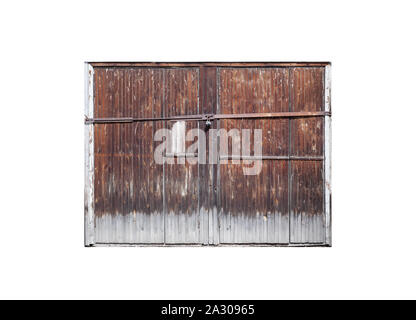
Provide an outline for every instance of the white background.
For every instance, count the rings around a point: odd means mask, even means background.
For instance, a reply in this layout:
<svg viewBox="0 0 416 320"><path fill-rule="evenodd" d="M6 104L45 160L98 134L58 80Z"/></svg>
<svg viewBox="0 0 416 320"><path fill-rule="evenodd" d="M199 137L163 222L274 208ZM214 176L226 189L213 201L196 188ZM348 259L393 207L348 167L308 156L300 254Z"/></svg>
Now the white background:
<svg viewBox="0 0 416 320"><path fill-rule="evenodd" d="M69 2L65 5L52 1L3 1L0 6L0 80L1 132L0 219L0 298L7 298L268 298L416 298L416 278L415 141L416 105L415 101L416 67L414 1L349 1L344 3L332 1L196 1L151 1L144 3L117 0ZM156 61L331 61L333 86L333 248L83 248L84 144L84 64L85 60Z"/></svg>

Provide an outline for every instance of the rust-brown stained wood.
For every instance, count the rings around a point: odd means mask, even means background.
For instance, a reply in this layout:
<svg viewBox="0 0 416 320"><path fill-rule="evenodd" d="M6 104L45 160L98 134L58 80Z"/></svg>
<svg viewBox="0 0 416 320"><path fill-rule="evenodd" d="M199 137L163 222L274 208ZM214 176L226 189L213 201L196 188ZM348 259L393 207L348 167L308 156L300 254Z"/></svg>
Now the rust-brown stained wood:
<svg viewBox="0 0 416 320"><path fill-rule="evenodd" d="M235 165L230 162L220 166L221 174L221 184L220 201L221 205L220 220L220 243L288 243L289 237L288 194L288 168L287 161L271 160L263 161L262 170L259 175L244 176L240 165Z"/></svg>
<svg viewBox="0 0 416 320"><path fill-rule="evenodd" d="M328 198L324 182L324 153L324 134L325 126L323 113L307 117L308 112L324 112L325 63L92 63L94 70L94 118L149 118L158 120L136 122L87 124L94 126L94 190L95 244L236 244L243 243L272 244L323 244L328 239L323 194ZM212 164L194 163L157 165L152 157L159 142L153 140L154 133L161 128L171 128L176 122L160 120L167 117L194 115L215 114L219 117L212 121L210 128L262 129L263 157L261 174L253 176L243 176L244 163ZM296 118L283 117L249 118L222 118L233 115L258 113L265 114L277 112L300 112ZM185 121L186 129L198 128L208 131L203 121ZM186 159L176 158L175 164ZM251 137L251 152L253 152L253 137ZM196 141L186 141L187 147ZM209 161L209 149L205 158ZM210 141L206 138L207 148Z"/></svg>
<svg viewBox="0 0 416 320"><path fill-rule="evenodd" d="M216 188L217 166L209 162L209 140L208 129L217 129L217 121L212 121L211 127L207 127L204 123L198 123L198 127L205 132L205 160L206 164L202 163L199 164L199 176L200 180L199 187L199 210L201 218L200 233L201 236L200 241L204 244L214 244L218 243L218 222L216 202ZM217 67L201 67L199 71L200 80L199 81L199 112L202 114L212 114L216 113L217 105Z"/></svg>
<svg viewBox="0 0 416 320"><path fill-rule="evenodd" d="M133 178L133 230L137 231L132 241L142 243L164 243L164 232L163 223L164 219L163 210L163 168L155 163L153 157L153 153L158 143L153 141L152 137L157 129L163 128L163 123L160 121L152 122L136 123L132 124L133 130L134 147ZM133 83L133 96L134 100L133 117L159 117L163 115L163 86L164 74L163 70L155 69L132 69L134 74Z"/></svg>
<svg viewBox="0 0 416 320"><path fill-rule="evenodd" d="M190 164L183 158L176 158L173 164L164 164L165 180L165 243L199 243L200 239L200 219L198 197L200 180L199 179L198 164ZM173 116L195 114L199 114L199 103L198 99L199 89L199 69L195 68L184 68L180 69L165 69L165 116ZM197 122L186 122L186 132L191 129L199 127ZM166 128L172 129L173 122L166 122ZM187 142L188 146L194 142Z"/></svg>
<svg viewBox="0 0 416 320"><path fill-rule="evenodd" d="M163 121L102 124L95 125L95 157L96 161L95 172L96 241L106 243L199 243L198 176L198 165L157 165L154 160L154 151L159 142L153 141L155 130L171 126ZM198 114L199 73L197 68L175 69L133 68L97 68L96 77L96 95L95 116L100 117L130 117L159 118L166 115Z"/></svg>
<svg viewBox="0 0 416 320"><path fill-rule="evenodd" d="M105 124L96 125L95 130L96 187L100 186L100 192L96 192L95 198L96 212L96 241L108 243L163 243L163 214L162 187L163 170L153 162L153 152L155 145L152 138L155 130L162 127L161 122L150 123ZM96 97L95 114L100 117L149 117L162 115L162 82L163 70L143 69L132 68L128 69L98 69L96 71Z"/></svg>
<svg viewBox="0 0 416 320"><path fill-rule="evenodd" d="M323 161L291 161L290 179L291 177L290 192L290 242L295 243L322 243L325 239L325 227L323 197L324 186L323 181ZM291 68L290 73L290 83L291 111L299 112L304 111L324 111L324 84L325 68ZM323 150L324 142L323 138L324 122L322 118L290 119L291 145L290 152L292 156L304 157L311 156L323 156Z"/></svg>
<svg viewBox="0 0 416 320"><path fill-rule="evenodd" d="M292 243L320 243L324 242L325 232L323 210L323 168L322 161L293 161L291 164L292 190L291 195L291 212L290 223L291 229L290 231L291 235L290 239Z"/></svg>
<svg viewBox="0 0 416 320"><path fill-rule="evenodd" d="M243 164L232 164L230 160L225 164L220 165L219 185L220 227L220 243L289 243L288 178L288 161L282 160L263 160L262 169L259 175L249 176L243 175ZM289 108L289 70L281 68L220 68L219 72L220 84L219 88L220 112L226 114L249 113L287 112ZM244 129L263 129L262 141L263 155L270 156L289 156L288 136L289 132L289 119L228 119L221 121L221 127L229 130L233 128ZM254 140L251 144L251 154L253 154ZM231 139L229 139L229 150L231 150Z"/></svg>
<svg viewBox="0 0 416 320"><path fill-rule="evenodd" d="M95 131L95 200L96 241L98 242L102 239L106 242L123 242L128 235L123 222L132 210L133 199L132 184L133 167L132 128L131 124L105 124L96 126ZM104 69L95 71L95 92L96 100L94 114L101 117L110 117L131 116L133 101L131 92L132 74L127 70L109 70Z"/></svg>

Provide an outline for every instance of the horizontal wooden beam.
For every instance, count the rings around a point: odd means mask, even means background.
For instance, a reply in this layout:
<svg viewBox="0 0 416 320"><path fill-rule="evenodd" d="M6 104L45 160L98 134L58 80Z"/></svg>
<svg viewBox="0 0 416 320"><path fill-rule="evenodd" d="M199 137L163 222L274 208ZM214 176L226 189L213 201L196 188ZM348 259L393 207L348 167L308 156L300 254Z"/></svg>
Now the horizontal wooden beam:
<svg viewBox="0 0 416 320"><path fill-rule="evenodd" d="M96 67L107 67L105 68L114 67L325 67L331 64L330 62L88 62L91 66Z"/></svg>
<svg viewBox="0 0 416 320"><path fill-rule="evenodd" d="M325 157L319 156L272 156L268 155L250 156L243 156L223 155L218 158L221 160L290 160L311 161L323 161Z"/></svg>
<svg viewBox="0 0 416 320"><path fill-rule="evenodd" d="M141 118L127 117L105 118L91 118L85 117L85 124L123 123L139 122L156 121L206 121L220 119L239 119L272 118L279 118L314 117L331 116L330 112L277 112L273 113L254 113L232 114L209 114L189 115L166 117Z"/></svg>

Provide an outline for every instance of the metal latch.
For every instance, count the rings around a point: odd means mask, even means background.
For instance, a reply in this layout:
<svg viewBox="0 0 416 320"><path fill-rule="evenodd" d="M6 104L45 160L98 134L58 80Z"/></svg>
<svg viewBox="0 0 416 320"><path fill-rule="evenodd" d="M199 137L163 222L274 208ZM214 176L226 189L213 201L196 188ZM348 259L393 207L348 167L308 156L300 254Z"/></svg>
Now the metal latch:
<svg viewBox="0 0 416 320"><path fill-rule="evenodd" d="M202 121L205 121L206 127L210 127L211 125L211 121L214 120L214 114L206 114L202 116Z"/></svg>

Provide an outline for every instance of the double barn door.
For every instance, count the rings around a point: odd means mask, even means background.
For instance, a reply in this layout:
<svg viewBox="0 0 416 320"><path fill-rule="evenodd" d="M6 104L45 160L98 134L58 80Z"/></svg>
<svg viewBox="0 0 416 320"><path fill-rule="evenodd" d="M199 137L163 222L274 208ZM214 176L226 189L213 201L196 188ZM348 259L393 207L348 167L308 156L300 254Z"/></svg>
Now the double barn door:
<svg viewBox="0 0 416 320"><path fill-rule="evenodd" d="M330 245L329 132L329 66L325 64L177 64L117 64L87 63L86 132L86 245L133 244L239 244ZM179 121L186 133L191 129L201 129L199 137L183 140L187 149L198 140L201 147L195 154L175 154L165 153L166 161L162 164L155 162L155 153L162 142L154 136L161 129L172 129ZM232 157L219 151L220 138L209 139L209 129L238 130L249 129L251 152ZM261 156L254 155L254 129L261 129ZM261 167L258 174L245 175L244 169L255 163ZM229 138L230 154L233 140Z"/></svg>

